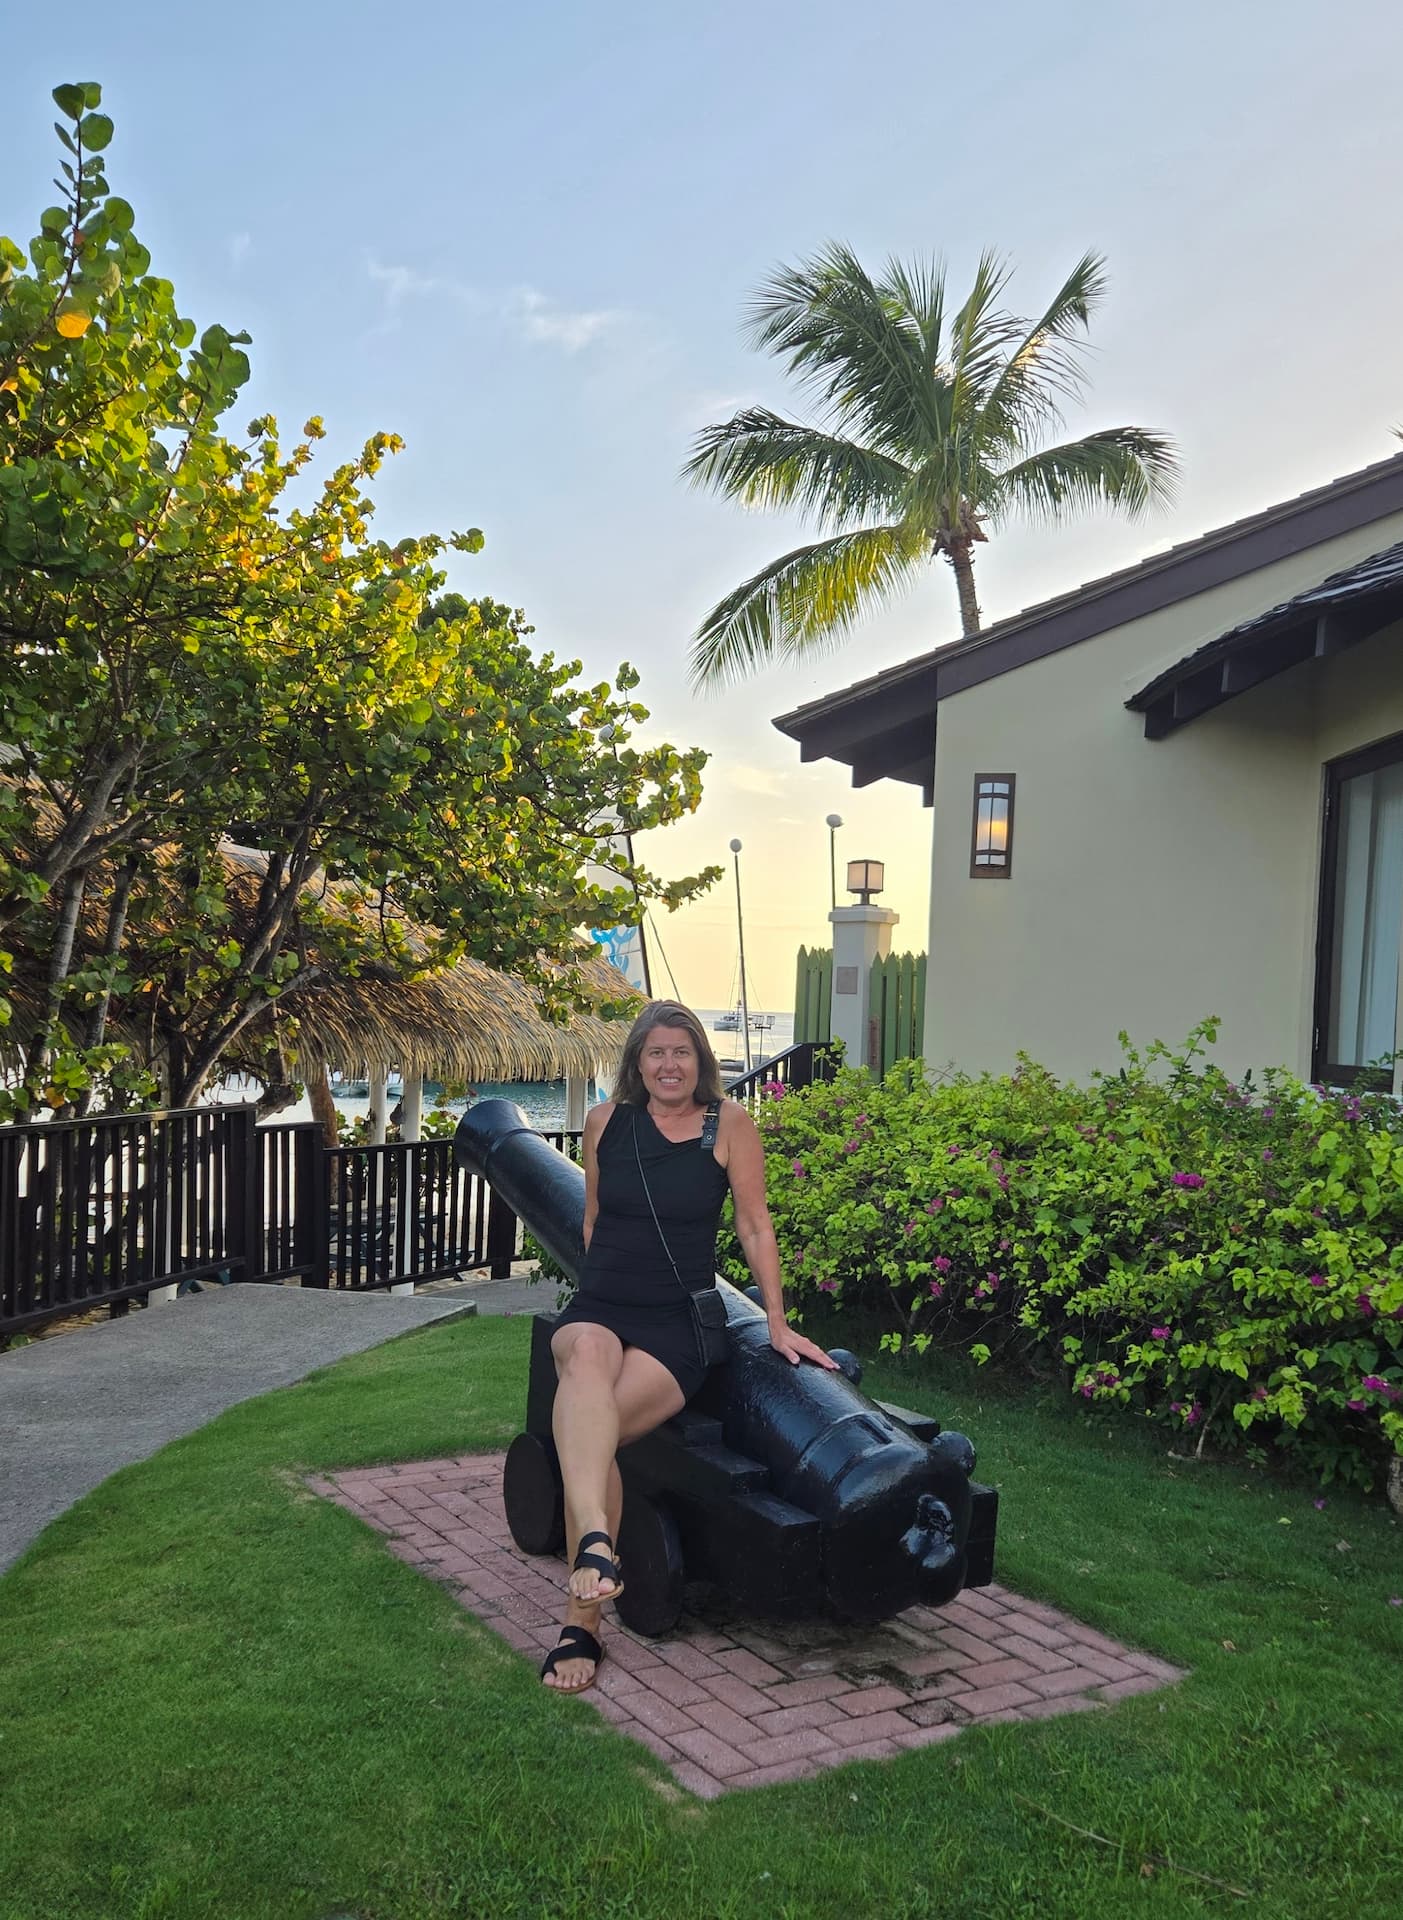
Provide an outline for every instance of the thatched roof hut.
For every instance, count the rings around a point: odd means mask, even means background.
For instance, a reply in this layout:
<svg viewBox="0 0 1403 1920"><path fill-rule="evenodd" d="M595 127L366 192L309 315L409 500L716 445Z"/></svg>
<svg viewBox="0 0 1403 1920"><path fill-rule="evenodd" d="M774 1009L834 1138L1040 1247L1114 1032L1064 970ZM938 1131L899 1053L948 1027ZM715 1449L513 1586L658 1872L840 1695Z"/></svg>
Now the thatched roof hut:
<svg viewBox="0 0 1403 1920"><path fill-rule="evenodd" d="M629 1019L578 1011L562 1026L545 1019L530 987L479 962L467 960L407 982L368 976L324 983L297 1004L299 1057L355 1078L364 1077L375 1063L397 1064L405 1075L458 1080L552 1080L591 1074L597 1066L616 1063L629 1027ZM644 1000L603 957L584 960L583 971L602 1003L623 1001L640 1007Z"/></svg>

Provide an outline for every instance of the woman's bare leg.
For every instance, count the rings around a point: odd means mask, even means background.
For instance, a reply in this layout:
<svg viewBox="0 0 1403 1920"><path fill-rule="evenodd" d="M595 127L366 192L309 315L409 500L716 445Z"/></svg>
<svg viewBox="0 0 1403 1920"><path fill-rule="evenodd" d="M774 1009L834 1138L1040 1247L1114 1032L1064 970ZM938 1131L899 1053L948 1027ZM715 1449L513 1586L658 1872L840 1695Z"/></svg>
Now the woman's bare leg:
<svg viewBox="0 0 1403 1920"><path fill-rule="evenodd" d="M626 1445L650 1433L684 1406L685 1396L675 1377L661 1362L639 1348L628 1348L613 1389L619 1428L618 1445Z"/></svg>
<svg viewBox="0 0 1403 1920"><path fill-rule="evenodd" d="M620 1434L615 1389L624 1361L624 1350L617 1336L606 1328L580 1322L558 1330L551 1343L558 1376L552 1422L564 1489L568 1553L573 1566L582 1536L595 1530L613 1534L610 1524L610 1494ZM568 1588L574 1599L587 1603L608 1599L614 1586L588 1568L570 1574Z"/></svg>

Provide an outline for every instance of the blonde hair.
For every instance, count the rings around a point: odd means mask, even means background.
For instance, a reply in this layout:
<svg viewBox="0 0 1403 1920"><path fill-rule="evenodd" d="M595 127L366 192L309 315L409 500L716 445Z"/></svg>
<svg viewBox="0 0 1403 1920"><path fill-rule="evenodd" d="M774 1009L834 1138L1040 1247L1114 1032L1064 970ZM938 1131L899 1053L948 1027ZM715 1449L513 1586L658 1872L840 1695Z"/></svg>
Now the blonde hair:
<svg viewBox="0 0 1403 1920"><path fill-rule="evenodd" d="M636 1019L625 1042L612 1097L618 1103L646 1107L648 1094L641 1075L640 1058L648 1035L658 1027L680 1028L689 1034L697 1054L698 1076L694 1096L695 1103L703 1106L725 1098L720 1070L706 1032L696 1014L677 1001L663 1000L649 1003Z"/></svg>

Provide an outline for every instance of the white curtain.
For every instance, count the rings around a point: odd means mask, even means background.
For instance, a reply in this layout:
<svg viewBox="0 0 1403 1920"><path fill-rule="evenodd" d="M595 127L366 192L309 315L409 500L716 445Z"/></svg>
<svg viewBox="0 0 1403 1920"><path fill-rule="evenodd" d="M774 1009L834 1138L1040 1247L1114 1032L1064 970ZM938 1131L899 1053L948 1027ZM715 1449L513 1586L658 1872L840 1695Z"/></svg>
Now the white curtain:
<svg viewBox="0 0 1403 1920"><path fill-rule="evenodd" d="M1344 781L1341 785L1334 938L1332 1010L1328 1043L1330 1060L1339 1065L1363 1066L1392 1054L1398 1045L1397 1024L1400 948L1403 943L1403 761Z"/></svg>

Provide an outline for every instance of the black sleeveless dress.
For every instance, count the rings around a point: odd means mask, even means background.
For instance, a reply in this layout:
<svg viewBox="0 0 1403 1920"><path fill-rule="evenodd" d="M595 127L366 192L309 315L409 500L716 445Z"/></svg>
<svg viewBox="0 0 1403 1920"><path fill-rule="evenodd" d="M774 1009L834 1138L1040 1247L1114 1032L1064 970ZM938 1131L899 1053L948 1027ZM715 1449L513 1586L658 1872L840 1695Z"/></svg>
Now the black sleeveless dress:
<svg viewBox="0 0 1403 1920"><path fill-rule="evenodd" d="M640 1157L662 1231L684 1284L691 1292L715 1286L716 1232L728 1185L727 1172L699 1139L669 1142L643 1108L619 1104L611 1116L598 1144L598 1210L577 1293L561 1314L559 1324L590 1323L610 1328L626 1347L639 1347L666 1366L689 1399L705 1378L690 1306L681 1291L651 1213L639 1170Z"/></svg>

